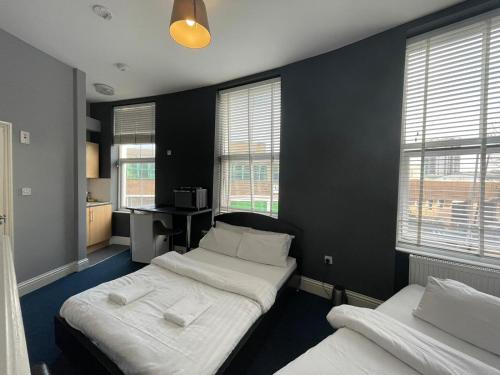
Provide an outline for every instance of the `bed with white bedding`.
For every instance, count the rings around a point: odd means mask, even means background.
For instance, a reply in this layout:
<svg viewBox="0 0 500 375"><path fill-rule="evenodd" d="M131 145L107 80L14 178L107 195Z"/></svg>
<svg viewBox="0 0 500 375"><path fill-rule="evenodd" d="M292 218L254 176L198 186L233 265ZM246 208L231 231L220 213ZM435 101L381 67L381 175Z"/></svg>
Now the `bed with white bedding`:
<svg viewBox="0 0 500 375"><path fill-rule="evenodd" d="M294 257L288 257L283 268L220 254L200 247L186 254L168 253L153 260L152 264L134 273L100 285L70 298L64 303L56 320L56 341L66 355L73 359L93 363L86 367L97 373L152 374L210 374L221 373L252 331L273 306L277 295L286 288L286 284L297 269L297 263ZM209 307L187 327L182 327L163 318L165 311L187 296L210 301ZM110 293L145 284L152 286L152 291L131 303L122 306L109 300ZM257 219L267 221L277 219ZM75 355L77 348L81 352ZM298 254L296 249L291 254ZM264 227L256 225L260 230Z"/></svg>
<svg viewBox="0 0 500 375"><path fill-rule="evenodd" d="M375 312L366 311L348 306L341 314L337 314L335 323L342 327L334 333L277 372L278 375L300 375L312 373L319 375L395 374L402 375L433 374L500 374L500 356L464 341L414 316L411 312L417 307L425 289L418 285L409 285L377 308ZM354 317L359 312L360 317Z"/></svg>
<svg viewBox="0 0 500 375"><path fill-rule="evenodd" d="M287 257L287 264L285 268L266 265L224 255L200 248L197 248L185 254L189 258L203 262L210 265L221 267L246 274L264 279L279 289L283 286L288 279L297 268L297 262L295 258L291 257Z"/></svg>

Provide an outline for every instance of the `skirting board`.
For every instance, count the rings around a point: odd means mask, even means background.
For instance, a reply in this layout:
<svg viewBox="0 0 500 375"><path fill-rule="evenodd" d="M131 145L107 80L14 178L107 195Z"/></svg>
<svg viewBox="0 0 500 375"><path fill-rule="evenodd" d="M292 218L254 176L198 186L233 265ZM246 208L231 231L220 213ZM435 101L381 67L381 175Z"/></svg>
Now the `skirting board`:
<svg viewBox="0 0 500 375"><path fill-rule="evenodd" d="M302 276L301 281L300 289L327 299L331 298L333 287L331 284L323 283L319 281L309 278ZM354 306L370 308L375 308L379 306L383 301L352 291L346 290L346 292L349 304Z"/></svg>
<svg viewBox="0 0 500 375"><path fill-rule="evenodd" d="M130 246L130 237L116 236L112 236L109 242L110 244L114 244Z"/></svg>
<svg viewBox="0 0 500 375"><path fill-rule="evenodd" d="M22 282L18 284L18 288L19 296L22 296L34 291L53 282L72 273L80 271L88 267L89 262L87 258L67 264L30 279Z"/></svg>

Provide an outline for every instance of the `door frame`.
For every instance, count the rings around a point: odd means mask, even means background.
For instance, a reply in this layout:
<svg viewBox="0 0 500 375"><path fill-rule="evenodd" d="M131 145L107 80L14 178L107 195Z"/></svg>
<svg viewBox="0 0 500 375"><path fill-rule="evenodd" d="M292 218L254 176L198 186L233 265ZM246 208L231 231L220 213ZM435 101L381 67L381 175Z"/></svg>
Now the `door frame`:
<svg viewBox="0 0 500 375"><path fill-rule="evenodd" d="M13 254L14 254L14 216L13 193L13 169L12 146L12 124L8 122L0 121L0 127L6 129L6 139L4 139L5 155L6 173L6 181L7 185L6 189L7 199L6 204L7 226L7 233L10 238L10 241Z"/></svg>

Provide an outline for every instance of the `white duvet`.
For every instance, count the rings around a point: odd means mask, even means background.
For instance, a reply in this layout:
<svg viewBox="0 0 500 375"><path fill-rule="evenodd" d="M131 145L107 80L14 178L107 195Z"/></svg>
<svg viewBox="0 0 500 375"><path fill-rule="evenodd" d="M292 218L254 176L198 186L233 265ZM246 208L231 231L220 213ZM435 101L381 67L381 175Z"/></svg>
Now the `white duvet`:
<svg viewBox="0 0 500 375"><path fill-rule="evenodd" d="M330 375L385 374L412 375L416 374L431 375L500 375L500 371L462 352L456 350L418 331L417 331L378 311L344 305L332 309L327 318L333 327L340 329L335 333L278 372L279 375L294 375L314 373L316 375Z"/></svg>
<svg viewBox="0 0 500 375"><path fill-rule="evenodd" d="M171 252L155 259L152 264L134 273L101 285L72 297L63 304L60 314L72 326L87 336L126 374L154 375L159 374L214 374L254 322L273 305L277 291L275 287L263 279L213 266ZM167 309L185 296L203 297L213 301L212 305L187 327L181 327L164 319L163 314ZM124 307L108 301L108 293L143 281L154 285L154 291Z"/></svg>

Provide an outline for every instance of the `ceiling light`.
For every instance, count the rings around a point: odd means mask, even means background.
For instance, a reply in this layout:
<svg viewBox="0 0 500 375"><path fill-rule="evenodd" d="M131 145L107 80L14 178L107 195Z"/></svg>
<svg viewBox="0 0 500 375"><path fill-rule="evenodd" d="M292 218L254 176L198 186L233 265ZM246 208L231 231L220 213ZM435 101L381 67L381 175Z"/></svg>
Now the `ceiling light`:
<svg viewBox="0 0 500 375"><path fill-rule="evenodd" d="M115 94L114 88L106 84L100 83L96 83L95 82L94 87L96 91L97 92L104 95L111 96Z"/></svg>
<svg viewBox="0 0 500 375"><path fill-rule="evenodd" d="M97 15L105 20L109 20L108 21L112 19L112 15L111 11L107 8L101 5L100 5L97 4L92 7L93 12Z"/></svg>
<svg viewBox="0 0 500 375"><path fill-rule="evenodd" d="M205 47L210 43L211 39L206 8L203 0L174 0L170 26L170 36L179 44L188 48L201 48Z"/></svg>
<svg viewBox="0 0 500 375"><path fill-rule="evenodd" d="M127 64L123 63L115 63L114 65L118 70L122 71L126 71L130 68L129 67Z"/></svg>

